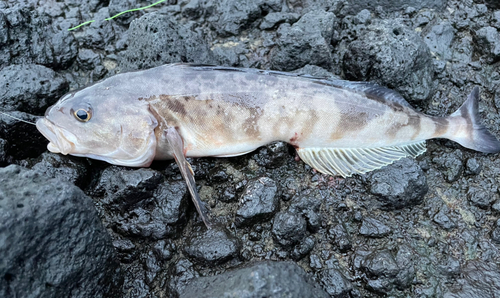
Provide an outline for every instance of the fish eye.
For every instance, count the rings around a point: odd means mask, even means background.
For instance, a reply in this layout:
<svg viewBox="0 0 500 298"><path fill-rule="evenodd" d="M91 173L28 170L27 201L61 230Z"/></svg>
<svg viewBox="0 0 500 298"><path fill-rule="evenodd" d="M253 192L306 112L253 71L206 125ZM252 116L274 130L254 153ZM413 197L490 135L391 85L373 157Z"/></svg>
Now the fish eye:
<svg viewBox="0 0 500 298"><path fill-rule="evenodd" d="M91 118L91 112L84 109L79 109L73 112L73 113L76 119L81 122L86 122L90 120Z"/></svg>

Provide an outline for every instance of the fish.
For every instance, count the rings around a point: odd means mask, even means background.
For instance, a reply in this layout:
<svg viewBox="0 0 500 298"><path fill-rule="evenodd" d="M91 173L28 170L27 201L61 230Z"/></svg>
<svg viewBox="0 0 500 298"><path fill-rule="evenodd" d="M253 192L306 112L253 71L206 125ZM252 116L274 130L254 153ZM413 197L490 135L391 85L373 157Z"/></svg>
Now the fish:
<svg viewBox="0 0 500 298"><path fill-rule="evenodd" d="M481 123L478 111L479 88L475 86L467 99L457 111L446 117L429 116L416 110L396 91L368 82L356 82L341 80L331 80L277 71L188 64L169 64L149 69L117 74L85 88L68 93L46 111L45 115L36 121L36 127L49 141L47 148L51 152L100 160L116 165L134 167L147 167L155 160L175 159L199 214L206 226L211 227L211 219L197 192L193 171L186 158L207 157L226 157L243 155L269 143L281 141L291 144L304 162L319 172L330 175L348 177L354 174L363 174L388 165L404 157L416 157L426 152L426 140L440 138L452 140L467 148L486 153L500 153L500 141Z"/></svg>

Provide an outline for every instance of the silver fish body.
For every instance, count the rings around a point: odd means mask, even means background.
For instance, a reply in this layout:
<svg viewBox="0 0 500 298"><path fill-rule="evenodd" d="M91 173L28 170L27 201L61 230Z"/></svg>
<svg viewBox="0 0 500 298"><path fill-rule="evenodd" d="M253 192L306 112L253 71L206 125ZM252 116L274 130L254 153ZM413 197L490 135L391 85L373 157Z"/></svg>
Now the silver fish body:
<svg viewBox="0 0 500 298"><path fill-rule="evenodd" d="M500 142L480 124L477 109L479 93L476 87L463 106L449 117L431 117L416 111L396 92L370 83L315 79L293 74L250 69L172 64L141 71L119 74L78 91L68 94L46 112L45 117L37 122L37 127L50 140L49 151L101 159L114 164L130 166L148 166L155 159L175 158L178 163L186 163L184 175L189 186L190 168L184 157L221 156L234 156L244 154L271 142L282 141L292 144L302 159L320 172L334 175L349 176L356 173L363 173L382 167L408 155L414 157L425 152L425 140L435 138L447 138L475 150L492 153L500 151Z"/></svg>

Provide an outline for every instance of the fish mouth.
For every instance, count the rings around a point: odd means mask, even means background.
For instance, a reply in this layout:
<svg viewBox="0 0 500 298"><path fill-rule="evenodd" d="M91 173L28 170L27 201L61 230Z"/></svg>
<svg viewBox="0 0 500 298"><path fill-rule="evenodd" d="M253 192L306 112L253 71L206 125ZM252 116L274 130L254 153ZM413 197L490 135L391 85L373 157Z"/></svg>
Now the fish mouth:
<svg viewBox="0 0 500 298"><path fill-rule="evenodd" d="M51 152L56 153L60 153L66 155L74 152L75 148L76 137L72 134L62 128L56 126L46 118L41 118L36 122L36 126L40 133L49 140L49 144L47 145L47 149Z"/></svg>

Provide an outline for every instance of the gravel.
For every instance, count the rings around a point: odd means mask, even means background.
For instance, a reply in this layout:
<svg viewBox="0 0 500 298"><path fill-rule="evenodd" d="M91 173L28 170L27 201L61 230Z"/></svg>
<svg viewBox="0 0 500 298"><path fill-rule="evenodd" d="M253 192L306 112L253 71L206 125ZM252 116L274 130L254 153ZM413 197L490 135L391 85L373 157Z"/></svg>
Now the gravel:
<svg viewBox="0 0 500 298"><path fill-rule="evenodd" d="M207 231L197 215L177 166L174 161L154 162L150 168L136 169L113 166L98 161L46 153L46 141L33 126L0 114L0 249L1 253L0 296L157 297L416 297L494 297L499 293L500 235L499 155L474 152L449 141L429 140L427 152L415 160L405 159L368 174L344 179L320 174L298 160L291 146L277 142L240 157L190 159L201 198L211 210L215 229ZM500 129L499 5L497 0L400 1L376 0L369 1L321 0L225 1L191 0L167 1L149 9L128 13L108 22L103 19L124 10L144 5L143 1L61 1L9 0L0 2L0 111L33 122L61 95L117 73L170 63L185 62L292 71L322 77L372 81L399 91L416 109L434 116L446 116L458 109L475 85L481 88L479 111L484 124L498 137ZM88 20L97 20L72 31L66 30Z"/></svg>

